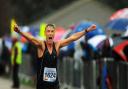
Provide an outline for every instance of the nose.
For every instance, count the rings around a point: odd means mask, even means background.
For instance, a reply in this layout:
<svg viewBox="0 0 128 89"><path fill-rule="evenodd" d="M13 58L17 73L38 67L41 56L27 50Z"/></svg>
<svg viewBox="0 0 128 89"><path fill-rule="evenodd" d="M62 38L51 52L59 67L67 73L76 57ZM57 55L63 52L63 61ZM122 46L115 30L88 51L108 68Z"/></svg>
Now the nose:
<svg viewBox="0 0 128 89"><path fill-rule="evenodd" d="M48 33L51 35L52 35L52 32Z"/></svg>
<svg viewBox="0 0 128 89"><path fill-rule="evenodd" d="M53 34L52 30L50 33L51 34Z"/></svg>

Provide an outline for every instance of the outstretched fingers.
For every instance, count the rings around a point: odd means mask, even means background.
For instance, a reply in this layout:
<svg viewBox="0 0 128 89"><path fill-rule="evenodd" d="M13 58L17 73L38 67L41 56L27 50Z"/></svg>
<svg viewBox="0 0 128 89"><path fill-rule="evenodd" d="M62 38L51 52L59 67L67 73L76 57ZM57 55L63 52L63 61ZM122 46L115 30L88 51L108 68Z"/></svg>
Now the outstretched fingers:
<svg viewBox="0 0 128 89"><path fill-rule="evenodd" d="M96 25L94 24L90 26L87 30L87 32L88 32L92 31L96 29Z"/></svg>

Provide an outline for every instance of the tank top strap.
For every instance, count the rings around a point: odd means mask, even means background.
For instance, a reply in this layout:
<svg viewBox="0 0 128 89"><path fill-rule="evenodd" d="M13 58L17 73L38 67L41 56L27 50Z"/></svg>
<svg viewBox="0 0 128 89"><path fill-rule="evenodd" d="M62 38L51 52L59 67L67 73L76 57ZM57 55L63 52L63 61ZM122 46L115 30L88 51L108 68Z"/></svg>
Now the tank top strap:
<svg viewBox="0 0 128 89"><path fill-rule="evenodd" d="M57 53L56 49L55 44L55 42L53 42L53 43L53 50L54 48Z"/></svg>
<svg viewBox="0 0 128 89"><path fill-rule="evenodd" d="M44 41L45 46L45 50L47 48L46 41Z"/></svg>

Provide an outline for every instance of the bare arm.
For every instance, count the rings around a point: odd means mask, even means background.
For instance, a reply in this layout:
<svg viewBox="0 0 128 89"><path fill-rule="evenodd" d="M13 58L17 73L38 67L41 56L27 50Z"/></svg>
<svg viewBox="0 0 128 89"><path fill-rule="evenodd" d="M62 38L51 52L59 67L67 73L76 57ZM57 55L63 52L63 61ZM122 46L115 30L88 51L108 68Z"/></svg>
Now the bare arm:
<svg viewBox="0 0 128 89"><path fill-rule="evenodd" d="M14 26L14 31L18 33L24 37L29 41L35 45L37 46L41 46L41 41L35 38L31 35L27 33L23 32L22 33L17 25Z"/></svg>
<svg viewBox="0 0 128 89"><path fill-rule="evenodd" d="M86 34L86 33L96 29L96 25L93 25L91 26L87 29L84 30L80 32L78 32L72 35L68 38L63 40L61 40L57 43L59 43L59 46L60 48L69 44L72 42L77 40Z"/></svg>

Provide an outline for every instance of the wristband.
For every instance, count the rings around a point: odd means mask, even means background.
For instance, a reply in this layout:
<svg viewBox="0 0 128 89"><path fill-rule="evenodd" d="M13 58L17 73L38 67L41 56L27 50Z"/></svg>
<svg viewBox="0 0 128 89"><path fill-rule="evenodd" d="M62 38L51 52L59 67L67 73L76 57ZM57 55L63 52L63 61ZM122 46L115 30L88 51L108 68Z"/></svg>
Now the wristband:
<svg viewBox="0 0 128 89"><path fill-rule="evenodd" d="M88 33L87 29L86 28L85 33Z"/></svg>

